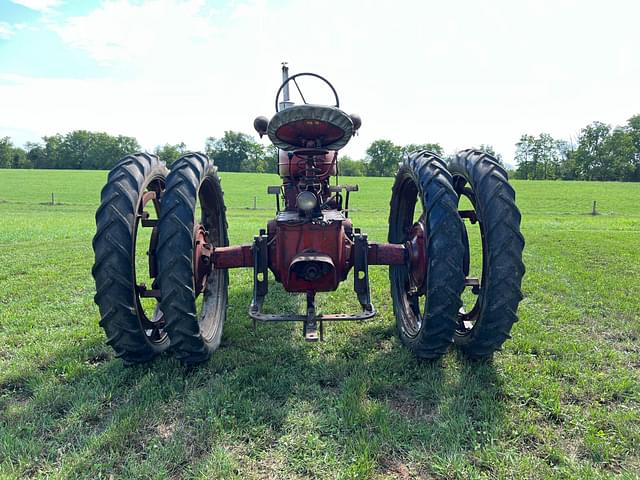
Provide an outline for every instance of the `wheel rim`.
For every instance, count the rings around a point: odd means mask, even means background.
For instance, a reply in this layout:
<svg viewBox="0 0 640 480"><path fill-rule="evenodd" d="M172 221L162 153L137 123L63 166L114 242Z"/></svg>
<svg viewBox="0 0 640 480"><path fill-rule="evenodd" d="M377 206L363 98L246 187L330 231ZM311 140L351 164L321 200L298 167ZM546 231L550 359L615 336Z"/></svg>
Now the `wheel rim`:
<svg viewBox="0 0 640 480"><path fill-rule="evenodd" d="M132 271L134 286L134 297L136 309L136 314L139 320L141 329L148 341L155 344L162 343L166 340L167 335L164 329L164 321L159 302L160 296L158 286L155 279L157 275L157 266L155 254L158 233L157 226L157 221L159 217L161 197L165 187L165 178L156 176L148 181L138 202L133 235L132 256ZM141 253L145 251L139 249L146 245L147 268L142 268ZM146 270L145 280L141 282L141 270Z"/></svg>
<svg viewBox="0 0 640 480"><path fill-rule="evenodd" d="M463 306L459 312L456 332L457 336L466 336L470 334L477 324L480 315L484 292L484 287L486 278L487 248L484 227L477 212L477 202L474 190L467 184L467 180L457 175L454 179L454 187L458 195L459 203L468 203L471 209L458 210L464 226L464 235L465 259L464 264L465 272L465 289L469 289L470 294L463 293ZM480 276L472 276L472 270L478 270L478 262L472 252L472 243L479 243L481 260L480 261ZM472 225L477 224L474 235L470 237L468 224ZM466 308L464 303L468 305L473 304L470 308ZM474 300L470 302L471 295L475 296ZM470 238L475 238L475 242L470 242Z"/></svg>
<svg viewBox="0 0 640 480"><path fill-rule="evenodd" d="M197 316L201 334L206 341L213 339L221 325L216 320L220 315L219 308L226 308L226 302L222 301L226 291L226 271L214 269L210 262L210 254L215 246L224 246L226 243L224 214L221 210L215 183L211 177L207 177L201 184L197 197L198 201L194 212L195 216L194 225L194 290L196 297ZM197 218L198 212L200 216L199 223Z"/></svg>
<svg viewBox="0 0 640 480"><path fill-rule="evenodd" d="M394 227L393 238L389 239L393 243L403 243L409 253L409 260L406 265L396 265L390 267L393 287L400 302L401 316L400 327L405 335L410 338L415 338L422 328L424 317L426 313L426 292L425 285L427 276L426 219L424 211L420 209L420 217L415 220L418 189L412 178L407 177L401 184L397 193L399 200L396 206L398 222Z"/></svg>

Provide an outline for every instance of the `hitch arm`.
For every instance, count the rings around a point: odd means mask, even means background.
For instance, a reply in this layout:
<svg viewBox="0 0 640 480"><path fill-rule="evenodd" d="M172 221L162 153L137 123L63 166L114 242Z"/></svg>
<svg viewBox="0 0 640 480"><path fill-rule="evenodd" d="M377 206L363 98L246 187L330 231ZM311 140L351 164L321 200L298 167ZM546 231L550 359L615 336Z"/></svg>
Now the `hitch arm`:
<svg viewBox="0 0 640 480"><path fill-rule="evenodd" d="M407 263L407 259L408 251L404 244L379 243L373 242L369 242L367 248L367 263L370 265L402 265Z"/></svg>
<svg viewBox="0 0 640 480"><path fill-rule="evenodd" d="M252 267L254 264L253 251L253 245L241 245L237 246L215 247L212 254L211 253L213 267L217 269L224 269L235 268Z"/></svg>

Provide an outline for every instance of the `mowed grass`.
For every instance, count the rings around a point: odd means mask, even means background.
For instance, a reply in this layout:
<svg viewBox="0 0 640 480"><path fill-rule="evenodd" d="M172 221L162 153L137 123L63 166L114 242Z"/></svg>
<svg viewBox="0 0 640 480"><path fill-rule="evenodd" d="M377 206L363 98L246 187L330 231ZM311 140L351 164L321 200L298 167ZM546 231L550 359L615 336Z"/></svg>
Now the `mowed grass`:
<svg viewBox="0 0 640 480"><path fill-rule="evenodd" d="M328 325L325 343L306 344L299 324L259 325L255 334L246 313L251 297L250 271L231 271L230 309L221 347L207 364L187 372L168 354L145 366L125 368L104 343L90 270L93 260L94 213L106 172L0 171L0 477L71 478L639 478L640 461L640 185L608 183L515 182L526 240L524 296L513 337L491 363L469 363L452 351L438 363L419 361L403 348L396 337L386 267L371 267L372 295L380 314L370 323ZM232 243L248 243L273 214L273 198L266 195L266 185L279 183L276 176L222 173ZM352 196L353 221L375 240L385 240L392 178L361 178L361 191ZM321 296L323 311L351 311L356 305L350 280L334 293ZM299 309L300 299L271 286L270 309ZM47 206L52 191L60 205ZM595 199L599 215L589 215ZM255 194L259 210L251 210Z"/></svg>

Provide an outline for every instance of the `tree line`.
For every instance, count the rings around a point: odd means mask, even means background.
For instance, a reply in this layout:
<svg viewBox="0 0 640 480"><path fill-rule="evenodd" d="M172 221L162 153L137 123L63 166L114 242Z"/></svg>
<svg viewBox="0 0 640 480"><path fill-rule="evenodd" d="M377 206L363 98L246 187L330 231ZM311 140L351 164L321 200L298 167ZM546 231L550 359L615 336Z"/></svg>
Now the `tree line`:
<svg viewBox="0 0 640 480"><path fill-rule="evenodd" d="M43 136L41 143L31 142L27 143L24 148L14 146L9 137L0 138L0 168L28 168L51 169L110 169L116 164L118 160L128 153L140 150L140 146L135 138L123 136L113 136L100 132L91 132L80 130L64 135Z"/></svg>
<svg viewBox="0 0 640 480"><path fill-rule="evenodd" d="M626 125L613 127L601 122L593 122L580 131L575 143L561 139L555 139L547 133L542 133L536 136L524 134L516 145L515 159L517 163L515 177L522 179L542 179L621 181L640 181L640 115L635 115L629 119Z"/></svg>
<svg viewBox="0 0 640 480"><path fill-rule="evenodd" d="M112 136L106 133L77 130L64 135L43 136L42 142L29 142L23 148L15 146L9 137L0 138L0 168L77 169L110 169L126 154L141 150L140 144L134 137ZM221 138L211 137L206 139L205 153L211 158L221 171L240 172L277 173L277 148L272 145L263 146L253 136L240 132L226 131ZM366 160L355 160L347 156L340 156L339 168L342 175L363 176L389 176L395 173L398 161L405 152L426 148L442 154L444 149L437 143L430 144L398 146L387 140L375 140L368 149ZM187 151L185 143L158 145L153 151L169 165Z"/></svg>
<svg viewBox="0 0 640 480"><path fill-rule="evenodd" d="M553 137L545 132L536 136L524 134L516 145L515 158L517 165L513 174L516 178L527 179L601 180L640 181L640 114L630 118L626 125L613 127L600 122L594 122L582 129L575 143ZM41 142L29 142L23 148L14 146L9 137L0 138L0 168L81 169L110 169L126 154L141 150L138 141L133 137L109 135L105 133L77 130L64 135L44 136ZM206 141L205 151L214 161L221 171L271 173L277 173L277 149L272 145L264 146L252 136L241 132L226 131L221 138L209 137ZM354 159L345 155L340 155L339 174L350 176L393 176L404 153L423 149L430 150L445 157L444 149L437 143L398 145L387 139L377 139L367 148L365 159ZM185 143L159 145L153 151L169 165L187 151ZM493 155L502 163L502 157L489 144L476 147Z"/></svg>

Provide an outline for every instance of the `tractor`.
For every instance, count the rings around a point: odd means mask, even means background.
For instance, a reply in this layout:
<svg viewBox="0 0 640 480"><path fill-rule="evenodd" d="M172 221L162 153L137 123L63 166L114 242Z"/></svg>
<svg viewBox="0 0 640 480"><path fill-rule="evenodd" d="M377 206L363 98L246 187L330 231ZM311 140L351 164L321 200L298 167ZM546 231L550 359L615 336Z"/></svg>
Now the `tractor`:
<svg viewBox="0 0 640 480"><path fill-rule="evenodd" d="M387 243L374 242L351 222L349 203L358 186L338 183L338 153L361 128L361 117L343 112L334 85L316 73L301 73L289 76L287 65L282 66L282 82L276 94L274 116L256 118L253 125L261 138L265 134L278 150L277 167L282 183L267 189L276 199L276 215L247 245L229 245L225 202L216 165L203 153L185 153L168 168L154 154L138 153L126 156L110 171L96 215L97 230L93 240L96 299L108 343L126 364L144 363L169 348L187 367L206 361L220 345L228 304L228 269L249 267L253 272L253 297L247 315L255 322L300 321L305 340L322 341L327 321L368 321L376 315L369 287L369 265L388 265L391 297L400 341L419 358L437 359L454 343L469 359L487 359L503 345L517 316L524 266L522 260L524 240L520 232L520 214L505 169L490 155L474 149L461 151L447 162L431 151L421 150L403 156L391 190ZM318 313L315 300L317 292L333 292L351 273L360 311L352 312ZM263 307L268 291L270 273L285 291L306 295L306 312L265 313ZM307 103L298 81L310 76L328 87L332 100L329 105ZM289 95L294 84L303 102L296 105Z"/></svg>

